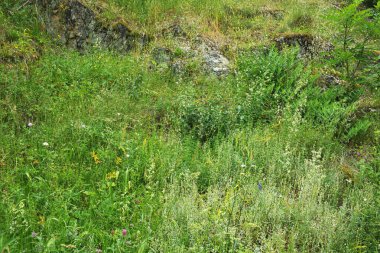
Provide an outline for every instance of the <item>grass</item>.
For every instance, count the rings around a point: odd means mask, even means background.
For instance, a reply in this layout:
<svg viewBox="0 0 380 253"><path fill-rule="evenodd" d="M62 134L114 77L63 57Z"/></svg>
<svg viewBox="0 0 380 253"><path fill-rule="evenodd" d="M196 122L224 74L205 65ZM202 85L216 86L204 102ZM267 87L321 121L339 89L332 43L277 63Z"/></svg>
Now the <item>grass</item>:
<svg viewBox="0 0 380 253"><path fill-rule="evenodd" d="M35 20L34 8L26 7L17 19L8 13L9 6L3 3L1 17L8 25L0 25L0 34L18 33L12 41L6 34L0 44L16 48L15 43L36 42L41 48L38 57L7 58L0 67L0 252L124 252L377 252L380 233L379 202L379 117L369 109L375 108L379 96L376 81L355 85L354 80L348 79L340 85L320 87L319 80L326 58L308 62L299 58L297 49L286 49L279 53L275 48L233 55L236 60L234 73L221 80L196 69L189 76L177 76L167 69L151 70L148 56L143 52L134 52L127 55L96 49L83 53L55 46L30 20ZM225 12L224 4L239 8L229 17L208 14L207 9L197 1L146 1L144 7L135 2L128 2L131 9L118 10L120 14L130 11L136 14L136 23L154 31L154 22L165 19L172 10L186 18L218 20L221 35L234 30L230 37L236 42L253 28L241 22L261 22L263 34L270 36L280 30L303 31L319 25L321 17L312 16L313 22L306 21L304 9L315 9L320 1L291 1L295 7L283 8L291 2L248 2L220 1L218 10ZM245 18L243 8L258 10L264 4L287 10L284 19L257 17ZM223 25L223 18L234 19L228 26ZM207 34L212 28L203 26L199 29ZM120 0L111 3L119 7L126 4ZM23 29L30 31L28 36L20 35ZM200 12L199 17L192 17L194 12ZM283 26L272 30L276 23Z"/></svg>

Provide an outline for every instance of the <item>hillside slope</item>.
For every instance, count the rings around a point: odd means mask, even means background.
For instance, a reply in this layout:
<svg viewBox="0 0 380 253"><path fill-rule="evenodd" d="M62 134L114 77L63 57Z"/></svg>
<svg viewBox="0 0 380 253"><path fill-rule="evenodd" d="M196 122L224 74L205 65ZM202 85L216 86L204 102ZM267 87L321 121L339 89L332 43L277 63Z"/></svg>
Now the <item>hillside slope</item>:
<svg viewBox="0 0 380 253"><path fill-rule="evenodd" d="M371 0L353 4L349 1L301 0L270 1L258 0L223 0L219 1L175 0L48 0L24 1L2 0L0 7L0 252L340 252L378 252L380 237L380 112L380 5Z"/></svg>

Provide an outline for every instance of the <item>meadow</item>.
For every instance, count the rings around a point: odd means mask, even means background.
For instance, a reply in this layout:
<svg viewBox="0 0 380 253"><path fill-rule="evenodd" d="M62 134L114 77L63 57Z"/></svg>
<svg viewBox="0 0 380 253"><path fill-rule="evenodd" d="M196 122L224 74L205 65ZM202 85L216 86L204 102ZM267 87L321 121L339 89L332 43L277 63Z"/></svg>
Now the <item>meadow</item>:
<svg viewBox="0 0 380 253"><path fill-rule="evenodd" d="M311 0L262 1L134 0L84 1L88 6L99 5L106 9L101 18L105 20L128 17L131 26L153 34L153 45L175 45L173 38L166 39L159 36L162 26L180 20L190 37L200 33L230 47L224 51L231 60L233 70L226 76L220 77L207 73L195 62L181 76L165 66L152 67L150 56L152 46L124 54L96 47L86 52L80 52L60 45L43 30L35 5L9 0L0 2L0 252L240 252L380 252L380 86L379 65L380 7L366 10L358 3ZM333 52L310 59L300 58L300 48L294 47L280 49L270 44L275 34L306 33L329 38L334 45ZM285 10L281 18L247 14L265 10ZM333 75L340 80L333 84L323 83L323 77Z"/></svg>

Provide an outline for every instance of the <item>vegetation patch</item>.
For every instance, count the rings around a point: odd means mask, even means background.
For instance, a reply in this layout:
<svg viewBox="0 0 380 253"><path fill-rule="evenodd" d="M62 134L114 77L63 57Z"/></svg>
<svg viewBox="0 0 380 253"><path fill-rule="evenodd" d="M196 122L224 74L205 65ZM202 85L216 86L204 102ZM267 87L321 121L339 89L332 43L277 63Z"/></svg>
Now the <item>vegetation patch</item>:
<svg viewBox="0 0 380 253"><path fill-rule="evenodd" d="M379 17L380 3L365 9L367 1L343 1L335 2L320 0L297 1L225 0L218 1L172 0L153 0L20 1L4 0L0 4L0 252L305 252L379 252L380 235L379 200L380 160ZM140 43L143 34L149 34L149 43L142 47L129 44L130 35ZM66 38L64 43L51 36L53 28ZM93 42L100 37L101 46Z"/></svg>

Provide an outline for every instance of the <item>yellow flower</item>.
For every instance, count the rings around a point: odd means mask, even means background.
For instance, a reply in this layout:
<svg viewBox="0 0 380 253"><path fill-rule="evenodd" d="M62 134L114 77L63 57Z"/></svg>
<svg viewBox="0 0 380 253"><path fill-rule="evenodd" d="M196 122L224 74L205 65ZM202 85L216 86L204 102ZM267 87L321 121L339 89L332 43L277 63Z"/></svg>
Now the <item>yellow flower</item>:
<svg viewBox="0 0 380 253"><path fill-rule="evenodd" d="M41 215L40 217L39 215L39 220L38 224L43 225L45 224L45 217Z"/></svg>
<svg viewBox="0 0 380 253"><path fill-rule="evenodd" d="M122 158L120 157L116 157L115 161L116 165L120 165L122 162Z"/></svg>
<svg viewBox="0 0 380 253"><path fill-rule="evenodd" d="M96 164L100 164L101 162L100 158L98 156L95 152L96 151L92 151L91 155L95 163Z"/></svg>
<svg viewBox="0 0 380 253"><path fill-rule="evenodd" d="M118 179L119 175L119 171L115 171L111 172L106 175L106 179L109 180L116 179L114 180Z"/></svg>

